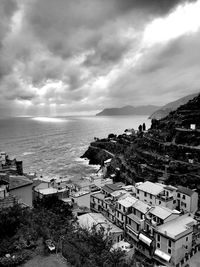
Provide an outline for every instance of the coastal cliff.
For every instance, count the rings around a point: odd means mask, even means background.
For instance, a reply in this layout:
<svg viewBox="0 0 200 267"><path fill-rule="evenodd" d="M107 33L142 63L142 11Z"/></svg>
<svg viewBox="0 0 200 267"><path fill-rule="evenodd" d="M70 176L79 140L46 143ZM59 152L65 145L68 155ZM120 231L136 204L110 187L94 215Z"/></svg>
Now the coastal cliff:
<svg viewBox="0 0 200 267"><path fill-rule="evenodd" d="M150 180L154 182L161 181L175 185L177 184L191 187L197 189L200 193L200 94L186 104L181 106L175 111L171 112L168 116L160 120L153 119L151 127L148 131L127 135L126 133L118 136L114 136L95 141L91 143L88 149L82 157L87 157L91 164L102 164L106 159L111 158L110 166L107 169L107 175L115 174L116 179L132 184L141 181ZM191 123L193 125L191 130Z"/></svg>

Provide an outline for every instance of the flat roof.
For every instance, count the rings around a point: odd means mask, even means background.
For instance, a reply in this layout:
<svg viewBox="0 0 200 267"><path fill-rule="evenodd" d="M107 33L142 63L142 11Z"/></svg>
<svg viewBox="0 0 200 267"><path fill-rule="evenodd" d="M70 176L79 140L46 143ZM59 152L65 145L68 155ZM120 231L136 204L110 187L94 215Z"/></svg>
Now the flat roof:
<svg viewBox="0 0 200 267"><path fill-rule="evenodd" d="M185 214L175 219L165 223L162 225L158 226L157 230L158 232L170 237L174 239L178 238L178 237L189 229L189 228L197 223L197 221L193 219L193 217L188 214Z"/></svg>
<svg viewBox="0 0 200 267"><path fill-rule="evenodd" d="M57 188L49 187L50 188L39 189L36 191L44 195L49 195L58 193L67 191L66 188L59 190Z"/></svg>
<svg viewBox="0 0 200 267"><path fill-rule="evenodd" d="M74 193L73 192L72 197L78 198L76 197L80 197L87 194L91 194L90 193L89 191L79 191Z"/></svg>
<svg viewBox="0 0 200 267"><path fill-rule="evenodd" d="M153 183L149 181L147 181L137 186L137 190L138 189L142 191L146 192L153 195L157 195L163 191L163 186Z"/></svg>
<svg viewBox="0 0 200 267"><path fill-rule="evenodd" d="M144 201L139 200L133 204L133 207L138 210L142 213L144 214L148 212L147 211L152 207L146 203L142 202Z"/></svg>
<svg viewBox="0 0 200 267"><path fill-rule="evenodd" d="M160 218L160 219L164 219L163 220L167 218L172 214L175 213L174 211L169 209L165 207L160 206L156 206L154 207L153 207L148 211L152 214Z"/></svg>
<svg viewBox="0 0 200 267"><path fill-rule="evenodd" d="M133 204L139 199L135 199L137 198L131 196L127 196L126 198L119 200L118 199L118 203L122 205L122 206L127 208L133 206Z"/></svg>
<svg viewBox="0 0 200 267"><path fill-rule="evenodd" d="M33 184L33 181L24 176L9 176L9 189L12 190L22 187L27 186Z"/></svg>
<svg viewBox="0 0 200 267"><path fill-rule="evenodd" d="M178 186L178 192L179 192L186 195L191 196L192 196L195 191L194 191L189 188L184 187L182 186Z"/></svg>
<svg viewBox="0 0 200 267"><path fill-rule="evenodd" d="M85 227L89 229L96 225L96 226L103 227L105 230L105 232L118 233L123 233L123 230L118 227L109 221L100 213L88 213L80 216L78 216L78 220L81 227Z"/></svg>

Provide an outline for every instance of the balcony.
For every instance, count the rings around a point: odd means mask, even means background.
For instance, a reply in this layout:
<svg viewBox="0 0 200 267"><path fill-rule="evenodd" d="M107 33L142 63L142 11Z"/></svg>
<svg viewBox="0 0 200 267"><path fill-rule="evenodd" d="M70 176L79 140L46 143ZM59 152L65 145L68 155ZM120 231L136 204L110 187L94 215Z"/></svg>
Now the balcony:
<svg viewBox="0 0 200 267"><path fill-rule="evenodd" d="M158 199L165 202L173 201L173 196L168 196L163 194L159 194L158 196L157 194L157 199Z"/></svg>
<svg viewBox="0 0 200 267"><path fill-rule="evenodd" d="M139 232L136 232L130 225L126 225L126 231L129 236L138 242L139 239L138 238Z"/></svg>

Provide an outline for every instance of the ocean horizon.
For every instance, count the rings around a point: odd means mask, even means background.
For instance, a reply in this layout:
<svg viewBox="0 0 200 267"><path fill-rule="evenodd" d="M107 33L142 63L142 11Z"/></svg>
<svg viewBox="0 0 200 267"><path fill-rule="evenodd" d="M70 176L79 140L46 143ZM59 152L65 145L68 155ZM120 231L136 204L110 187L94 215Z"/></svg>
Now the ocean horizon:
<svg viewBox="0 0 200 267"><path fill-rule="evenodd" d="M41 175L51 177L67 177L73 181L78 180L82 177L90 175L95 172L96 172L99 166L88 165L88 161L80 158L81 156L86 150L95 137L103 138L108 136L109 133L122 134L126 128L132 128L137 129L144 121L148 129L151 123L147 116L108 116L104 117L88 116L58 116L56 117L14 117L0 118L0 151L6 151L10 157L14 157L23 161L24 172L36 172L39 177Z"/></svg>

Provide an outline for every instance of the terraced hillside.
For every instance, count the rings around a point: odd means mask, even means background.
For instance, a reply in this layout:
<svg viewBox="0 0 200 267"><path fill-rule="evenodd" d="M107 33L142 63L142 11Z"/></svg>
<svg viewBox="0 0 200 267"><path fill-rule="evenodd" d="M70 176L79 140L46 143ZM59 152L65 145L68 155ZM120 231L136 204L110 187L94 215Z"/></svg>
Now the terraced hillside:
<svg viewBox="0 0 200 267"><path fill-rule="evenodd" d="M174 184L179 184L193 188L197 188L200 194L200 95L197 96L186 104L181 106L175 111L171 112L168 116L160 120L153 119L151 127L147 132L141 132L136 134L128 135L124 134L110 138L101 139L91 143L87 151L83 156L88 158L92 164L102 164L107 158L112 158L110 165L108 169L107 175L115 174L116 180L120 180L133 184L136 182L145 180L158 181L163 180L167 183ZM191 129L191 124L193 129Z"/></svg>

